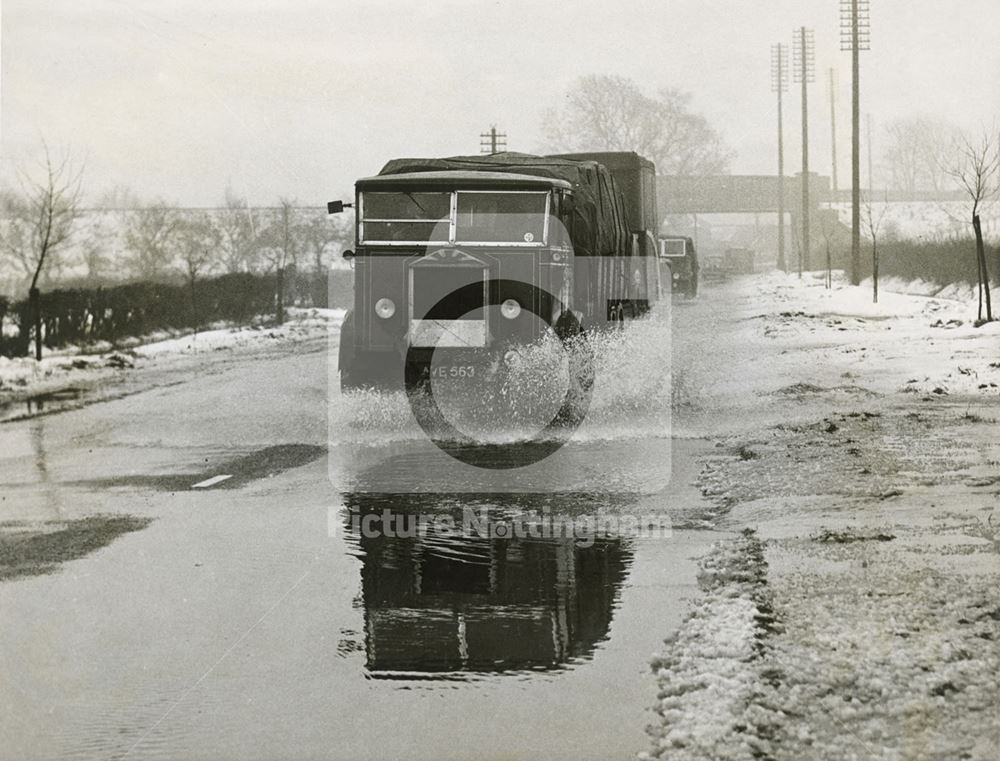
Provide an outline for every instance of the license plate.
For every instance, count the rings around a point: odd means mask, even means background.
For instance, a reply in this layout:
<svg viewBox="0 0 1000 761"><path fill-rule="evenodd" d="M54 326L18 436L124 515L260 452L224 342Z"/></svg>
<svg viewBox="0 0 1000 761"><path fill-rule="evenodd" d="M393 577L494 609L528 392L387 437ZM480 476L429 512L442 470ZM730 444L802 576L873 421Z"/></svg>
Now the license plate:
<svg viewBox="0 0 1000 761"><path fill-rule="evenodd" d="M431 379L462 379L475 377L476 368L472 365L443 365L441 366L433 366L431 369Z"/></svg>
<svg viewBox="0 0 1000 761"><path fill-rule="evenodd" d="M410 324L410 345L420 347L455 348L480 347L486 346L486 326L484 320L461 320L413 319Z"/></svg>

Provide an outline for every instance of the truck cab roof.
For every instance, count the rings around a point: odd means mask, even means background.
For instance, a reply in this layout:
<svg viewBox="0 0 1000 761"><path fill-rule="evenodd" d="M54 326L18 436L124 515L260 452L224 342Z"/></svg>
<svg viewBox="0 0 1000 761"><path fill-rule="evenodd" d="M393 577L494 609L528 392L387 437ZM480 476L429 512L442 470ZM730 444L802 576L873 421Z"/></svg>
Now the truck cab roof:
<svg viewBox="0 0 1000 761"><path fill-rule="evenodd" d="M473 189L530 188L544 190L555 188L569 190L573 187L570 182L557 178L506 172L458 170L444 170L442 171L420 171L381 175L359 179L356 183L358 190L389 190L402 188L411 189L416 187L450 189Z"/></svg>

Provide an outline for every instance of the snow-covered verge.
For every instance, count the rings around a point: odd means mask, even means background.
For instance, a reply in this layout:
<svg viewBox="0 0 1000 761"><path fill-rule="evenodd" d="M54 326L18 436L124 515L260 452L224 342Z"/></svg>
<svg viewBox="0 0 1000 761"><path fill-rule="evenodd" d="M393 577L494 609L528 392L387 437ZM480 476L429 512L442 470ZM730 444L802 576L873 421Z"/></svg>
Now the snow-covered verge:
<svg viewBox="0 0 1000 761"><path fill-rule="evenodd" d="M975 286L965 283L955 283L943 285L933 281L923 280L905 280L900 278L882 276L879 283L880 289L883 293L923 296L962 302L971 305L975 304L977 296ZM859 285L863 292L872 293L872 278L867 278ZM1000 291L1000 282L992 282L991 291Z"/></svg>
<svg viewBox="0 0 1000 761"><path fill-rule="evenodd" d="M171 334L163 332L144 337L124 340L114 347L109 344L85 347L70 346L57 350L44 350L42 361L36 361L33 357L13 358L0 357L0 403L55 393L61 390L86 388L110 382L137 369L146 368L175 358L203 356L210 353L230 353L263 350L276 346L322 337L342 322L345 311L340 309L288 308L286 321L281 325L254 324L249 326L233 326L215 325L197 333Z"/></svg>
<svg viewBox="0 0 1000 761"><path fill-rule="evenodd" d="M294 340L324 334L331 325L340 325L346 312L342 309L288 308L285 322L281 325L255 325L243 328L224 327L146 343L135 348L135 355L142 357L152 357L163 354L192 353L219 350L277 340Z"/></svg>
<svg viewBox="0 0 1000 761"><path fill-rule="evenodd" d="M674 435L714 437L739 431L762 430L779 423L815 421L834 408L851 410L866 399L895 399L899 393L912 394L915 402L931 395L974 405L1000 398L1000 321L975 327L976 302L965 298L928 297L882 290L876 305L868 288L849 286L839 277L831 290L824 288L820 273L809 273L803 278L775 273L742 279L706 291L696 304L680 306L696 314L673 333ZM689 331L693 320L704 326L700 331Z"/></svg>
<svg viewBox="0 0 1000 761"><path fill-rule="evenodd" d="M773 640L771 658L783 676L772 705L783 718L783 740L774 758L844 759L861 758L990 760L1000 758L1000 693L995 676L1000 672L1000 600L995 573L972 575L929 563L899 562L911 550L899 550L882 532L849 534L835 533L832 542L847 541L849 545L828 544L803 552L805 558L834 566L824 573L805 569L777 574L773 582L777 614L791 630ZM959 541L946 549L933 550L939 561L951 554L983 552L972 543ZM831 534L821 534L813 541L820 542ZM797 562L794 551L787 562Z"/></svg>
<svg viewBox="0 0 1000 761"><path fill-rule="evenodd" d="M814 278L803 280L775 274L763 280L758 286L762 304L774 307L757 317L763 324L762 336L786 345L793 357L807 356L819 368L841 367L843 378L867 377L874 384L868 389L881 394L895 391L1000 394L1000 368L997 364L1000 343L1000 320L975 327L977 311L973 290L949 286L947 295L925 296L919 294L926 283L880 283L879 301L874 304L870 280L855 288L847 284L841 275L829 290ZM808 345L822 342L819 353Z"/></svg>
<svg viewBox="0 0 1000 761"><path fill-rule="evenodd" d="M746 531L734 541L718 543L700 562L699 585L704 595L679 632L666 640L666 651L651 662L659 690L654 711L661 721L647 728L653 743L652 751L640 753L640 759L659 758L681 761L716 759L723 761L749 760L769 755L777 724L773 710L762 700L758 685L772 678L766 656L767 638L775 627L761 543L752 531Z"/></svg>
<svg viewBox="0 0 1000 761"><path fill-rule="evenodd" d="M916 406L868 399L854 412L833 414L812 424L783 426L730 439L701 475L702 488L720 504L720 526L753 528L765 543L766 581L777 624L766 641L767 655L757 669L773 676L754 685L774 714L769 757L780 759L994 759L1000 757L1000 687L994 677L1000 667L1000 443L997 419L935 397Z"/></svg>
<svg viewBox="0 0 1000 761"><path fill-rule="evenodd" d="M868 291L841 284L827 292L816 280L766 276L727 286L710 296L724 301L731 329L720 330L719 359L695 366L686 384L688 410L680 410L681 425L716 433L717 449L703 464L699 485L716 507L709 519L720 528L753 532L761 543L764 562L756 589L732 584L711 590L657 658L660 718L650 754L666 759L1000 759L1000 483L1000 335L995 324L973 328L974 302L885 292L875 306ZM774 619L753 627L749 617L759 599L767 600ZM715 557L740 557L748 538L743 536ZM749 640L759 646L745 659Z"/></svg>

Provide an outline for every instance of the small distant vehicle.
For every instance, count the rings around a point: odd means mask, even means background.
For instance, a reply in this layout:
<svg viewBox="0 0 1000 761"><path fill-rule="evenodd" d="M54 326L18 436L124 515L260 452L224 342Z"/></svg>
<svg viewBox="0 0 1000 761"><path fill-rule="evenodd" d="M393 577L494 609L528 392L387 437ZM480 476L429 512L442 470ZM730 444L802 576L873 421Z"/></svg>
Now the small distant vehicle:
<svg viewBox="0 0 1000 761"><path fill-rule="evenodd" d="M723 267L727 274L732 275L736 275L753 274L755 270L754 251L744 248L730 248L725 251L724 258Z"/></svg>
<svg viewBox="0 0 1000 761"><path fill-rule="evenodd" d="M661 265L665 264L669 268L668 272L661 276L661 280L665 280L665 275L672 283L672 292L685 294L689 298L694 298L698 294L699 266L698 259L693 240L689 237L675 236L663 236L658 239L659 245L659 256Z"/></svg>

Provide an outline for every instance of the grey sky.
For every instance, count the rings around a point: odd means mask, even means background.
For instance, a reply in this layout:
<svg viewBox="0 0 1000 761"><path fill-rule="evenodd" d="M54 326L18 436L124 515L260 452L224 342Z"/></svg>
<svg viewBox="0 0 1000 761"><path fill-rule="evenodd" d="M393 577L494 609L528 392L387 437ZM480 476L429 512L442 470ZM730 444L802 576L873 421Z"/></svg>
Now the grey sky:
<svg viewBox="0 0 1000 761"><path fill-rule="evenodd" d="M544 109L557 104L576 75L611 72L633 78L648 90L671 85L694 93L694 107L705 114L737 152L734 172L771 173L775 162L773 97L768 86L769 44L790 41L792 29L802 23L816 29L818 80L810 90L813 168L829 174L830 161L827 68L837 66L840 80L839 136L849 136L849 56L838 45L838 0L578 0L567 2L425 0L229 1L3 0L0 129L4 179L38 152L41 139L86 158L86 188L92 195L120 183L148 198L159 197L199 206L219 201L228 182L259 204L284 195L315 204L343 194L356 177L374 173L390 157L478 152L478 133L494 122L510 134L510 149L532 151L543 143L539 128ZM863 54L864 110L873 112L877 152L882 123L904 114L939 114L969 128L1000 117L1000 1L872 0L873 51ZM799 97L793 90L787 99L787 166L799 169ZM840 144L841 173L847 177L848 143Z"/></svg>

